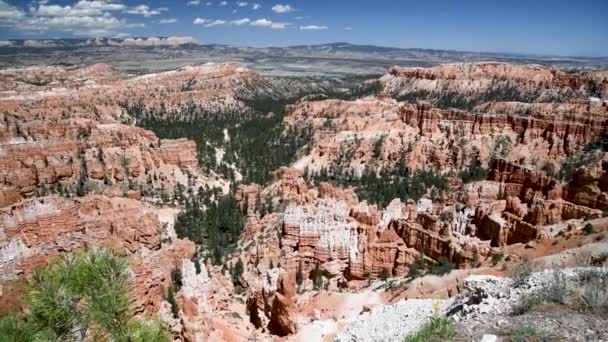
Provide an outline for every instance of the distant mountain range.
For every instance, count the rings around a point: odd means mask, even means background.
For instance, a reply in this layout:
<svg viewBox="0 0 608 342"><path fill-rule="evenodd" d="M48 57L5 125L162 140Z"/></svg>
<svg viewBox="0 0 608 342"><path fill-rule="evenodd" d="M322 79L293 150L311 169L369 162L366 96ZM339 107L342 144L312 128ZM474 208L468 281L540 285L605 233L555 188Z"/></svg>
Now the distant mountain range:
<svg viewBox="0 0 608 342"><path fill-rule="evenodd" d="M156 65L152 70L168 68L171 63L178 64L204 62L238 61L260 70L288 70L310 71L313 64L326 71L342 69L347 66L353 71L361 72L378 73L393 65L410 66L430 66L443 63L460 62L496 61L523 64L541 64L556 67L564 70L597 69L608 69L608 57L571 57L544 55L528 55L520 54L388 47L369 45L359 45L343 42L312 45L297 45L285 47L244 47L216 44L201 44L191 37L169 37L91 38L87 39L0 40L0 66L12 66L50 63L44 55L36 52L41 49L52 51L53 63L111 62L116 67L120 61L131 61L136 54L139 60L162 60L162 64Z"/></svg>
<svg viewBox="0 0 608 342"><path fill-rule="evenodd" d="M572 58L597 59L608 59L608 56L602 57L536 55L494 52L483 52L414 48L403 48L369 45L359 45L346 42L339 42L311 45L296 45L285 47L270 47L266 48L238 47L220 44L200 44L193 37L183 36L170 36L166 37L157 37L99 38L76 38L17 40L10 40L0 41L0 47L43 48L69 48L89 46L128 46L143 47L166 46L181 46L188 45L206 47L217 47L241 49L278 50L302 50L321 53L353 53L376 54L409 54L413 56L418 56L422 54L454 54L484 56L508 56L568 59Z"/></svg>

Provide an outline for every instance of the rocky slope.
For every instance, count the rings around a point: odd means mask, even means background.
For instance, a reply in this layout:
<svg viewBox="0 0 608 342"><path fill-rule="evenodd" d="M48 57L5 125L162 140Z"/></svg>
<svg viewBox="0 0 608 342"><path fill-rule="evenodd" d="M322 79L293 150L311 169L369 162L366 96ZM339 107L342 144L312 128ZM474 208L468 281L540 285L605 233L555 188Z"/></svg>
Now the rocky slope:
<svg viewBox="0 0 608 342"><path fill-rule="evenodd" d="M292 334L297 326L297 336L311 336L312 331L335 331L337 324L358 325L350 321L346 323L328 313L328 319L318 319L324 313L306 312L309 307L324 308L305 293L325 288L331 293L361 291L365 283L386 275L403 279L416 272L421 260L429 264L441 264L441 258L459 268L475 268L502 258L505 249L532 248L537 244L558 245L561 239L581 229L588 220L602 217L604 209L605 154L596 142L606 135L606 102L581 100L589 90L573 86L581 77L537 66L513 66L488 63L468 68L439 67L425 73L403 72L393 77L470 82L488 79L491 85L502 80L522 91L534 91L542 85L543 93L526 102L515 101L491 102L478 105L474 111L435 108L426 103L399 102L384 95L354 100L302 100L289 107L284 123L289 127L311 127L314 133L311 143L291 170L285 169L277 174L277 181L265 188L250 186L240 188L237 195L249 216L238 257L247 262L241 285L248 289L248 306L252 323L259 329L278 335ZM398 167L402 162L410 169L436 169L448 178L447 189L435 196L428 188L419 201L392 201L386 208L360 201L354 190L362 185L355 180L368 172ZM273 279L295 276L298 280L298 298L277 308L272 304L283 297ZM475 161L488 172L483 178L464 181L463 171L473 168ZM449 297L462 289L462 285L451 281L433 290ZM551 94L569 94L574 100L562 103L552 102ZM331 182L354 186L345 190L318 179L323 172ZM421 281L418 295L428 296ZM352 182L340 178L342 174L354 178ZM340 309L325 309L339 316ZM274 214L261 214L272 206ZM355 333L344 340L358 340ZM375 336L379 328L368 335ZM425 304L430 311L430 301Z"/></svg>
<svg viewBox="0 0 608 342"><path fill-rule="evenodd" d="M226 317L201 324L200 317L211 318L213 311L230 306L232 283L215 269L207 271L203 261L196 259L197 267L191 260L198 249L191 241L178 239L173 229L175 214L195 196L212 200L228 190L228 183L213 173L203 174L199 164L201 151L191 139L160 139L152 132L135 126L139 118L128 109L167 114L155 116L157 120L196 120L187 107L207 112L249 112L242 99L259 97L280 98L315 89L317 85L286 80L274 83L235 63L189 66L166 72L135 77L119 73L104 64L74 67L36 67L0 70L3 87L0 91L0 206L2 214L0 229L1 284L16 284L54 256L87 248L107 247L128 255L134 270L132 297L136 301L133 314L160 312L177 337L191 340L216 336L222 340L231 334L229 328L224 335L221 327L236 320ZM181 289L176 295L182 315L175 316L167 298L167 290L175 284L174 273L181 270ZM1 305L10 307L20 303L8 300ZM291 84L293 88L279 90L281 84Z"/></svg>
<svg viewBox="0 0 608 342"><path fill-rule="evenodd" d="M193 242L176 239L166 235L167 222L163 223L157 209L132 199L118 197L90 196L73 199L56 196L48 196L29 199L1 209L0 253L2 265L1 280L4 285L25 276L31 276L33 270L45 264L49 259L62 253L78 251L86 248L103 247L110 248L131 257L134 274L134 286L131 290L135 313L154 312L159 310L165 295L165 290L171 282L171 274L176 262L191 258L196 250Z"/></svg>
<svg viewBox="0 0 608 342"><path fill-rule="evenodd" d="M149 131L126 125L101 123L90 119L61 119L52 123L42 120L25 121L10 114L2 114L3 125L0 129L2 133L3 153L0 157L0 206L8 206L25 198L53 193L70 196L91 193L121 195L139 198L143 196L160 198L174 195L176 186L191 187L207 183L208 179L198 174L198 163L195 143L187 140L161 140Z"/></svg>
<svg viewBox="0 0 608 342"><path fill-rule="evenodd" d="M227 188L226 182L212 175L202 174L199 168L196 143L186 139L159 139L154 133L126 123L134 121L124 113L121 103L126 98L138 97L147 101L188 79L204 83L211 88L210 80L232 86L229 74L238 73L236 66L203 66L200 74L194 71L169 72L154 82L138 79L126 78L104 64L74 68L50 67L2 70L3 88L0 97L0 205L1 209L0 240L1 282L9 289L55 256L88 248L111 248L130 257L134 278L132 292L134 314L163 312L167 306L166 293L174 280L172 274L190 261L196 251L195 243L177 238L173 229L174 216L186 198L211 188ZM180 93L166 98L182 104L187 100ZM208 96L226 98L231 93L219 91ZM18 304L3 296L2 307ZM183 334L180 327L175 336ZM156 85L153 91L147 88Z"/></svg>
<svg viewBox="0 0 608 342"><path fill-rule="evenodd" d="M380 81L384 93L351 100L303 98L287 107L287 115L276 120L279 138L312 134L306 145L292 145L295 163L277 170L268 184L239 184L235 187L212 172L201 172L201 153L212 151L218 165L227 152L214 145L205 149L189 139L159 139L155 133L136 126L149 118L162 125L210 123L209 114L248 115L264 124L279 114L253 111L248 99L282 100L324 87L295 82L293 89L280 90L280 84L234 63L197 65L144 76L124 75L104 65L70 68L52 67L2 70L0 96L0 280L5 284L18 282L55 255L93 247L109 247L129 256L133 264L135 313L159 312L178 340L242 341L248 339L352 340L397 339L414 330L433 312L433 296L453 297L464 290L476 291L463 279L471 273L505 274L498 264L508 268L527 257L540 258L593 241L605 248L603 215L608 208L608 158L602 147L608 116L605 99L585 99L604 92L602 73L567 73L540 66L519 66L500 63L456 64L427 68L393 68ZM237 246L223 246L220 260L181 235L216 223L218 232L232 229L223 216L211 219L200 214L219 200L221 192L230 192L246 219ZM174 231L176 213L197 211L196 228ZM211 132L224 142L234 139L225 125ZM279 154L281 139L266 142L264 153ZM460 299L443 301L442 310L458 316L451 311ZM170 302L166 291L178 283L175 305ZM409 323L407 331L390 331L387 326ZM470 110L443 108L462 100ZM440 103L436 96L458 96L460 100ZM415 99L410 94L431 99L435 103L403 101ZM383 191L386 198L379 199L372 194ZM193 236L203 241L210 236Z"/></svg>
<svg viewBox="0 0 608 342"><path fill-rule="evenodd" d="M428 98L438 102L442 106L469 106L488 101L514 100L526 102L555 102L584 97L590 92L589 83L578 75L539 65L518 65L496 62L480 62L476 63L464 63L444 64L429 68L406 68L394 67L381 79L385 92L404 98Z"/></svg>
<svg viewBox="0 0 608 342"><path fill-rule="evenodd" d="M302 101L292 106L290 114L285 120L286 124L301 127L313 127L315 134L310 152L293 165L314 175L324 169L331 174L353 174L360 177L365 170L376 170L397 165L402 159L409 169L436 168L447 174L460 171L470 165L474 157L478 158L482 165L487 165L491 159L498 157L540 169L549 165L555 170L564 158L575 153L582 146L588 144L606 135L605 123L608 116L607 106L599 104L552 104L504 102L490 103L477 107L485 112L477 114L459 110L447 110L431 107L425 104L400 103L384 97L371 97L353 101L330 100L320 101Z"/></svg>

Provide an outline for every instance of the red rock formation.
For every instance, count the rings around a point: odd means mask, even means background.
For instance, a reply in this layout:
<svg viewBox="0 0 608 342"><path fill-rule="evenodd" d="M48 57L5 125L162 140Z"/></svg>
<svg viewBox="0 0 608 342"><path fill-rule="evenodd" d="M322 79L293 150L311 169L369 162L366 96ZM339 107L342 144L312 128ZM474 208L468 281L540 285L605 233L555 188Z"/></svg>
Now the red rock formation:
<svg viewBox="0 0 608 342"><path fill-rule="evenodd" d="M567 185L564 191L564 199L576 204L595 209L604 211L608 210L608 162L602 162L601 167L590 165L586 165L587 168L580 169L574 174L573 178Z"/></svg>
<svg viewBox="0 0 608 342"><path fill-rule="evenodd" d="M480 62L476 63L460 63L444 64L428 68L414 67L402 68L393 66L381 80L386 93L411 93L423 90L430 93L456 94L471 98L485 93L490 90L513 87L529 98L552 98L558 95L572 97L580 95L580 86L582 82L580 76L544 66L538 65L520 65L497 62Z"/></svg>
<svg viewBox="0 0 608 342"><path fill-rule="evenodd" d="M356 205L359 201L357 196L352 188L344 189L339 188L334 186L330 183L324 182L319 183L319 198L330 198L343 201L351 205Z"/></svg>
<svg viewBox="0 0 608 342"><path fill-rule="evenodd" d="M51 126L43 126L41 122L10 121L4 125L6 139L12 139L22 142L6 145L5 152L0 157L0 207L7 206L29 197L51 193L70 194L93 192L98 194L110 191L125 193L131 188L137 187L152 196L162 188L173 190L174 184L171 174L178 172L191 177L196 176L198 165L195 142L184 139L176 140L159 140L151 132L135 127L123 125L105 125L89 120L62 120ZM21 127L22 133L13 132L13 124ZM158 178L168 179L163 181Z"/></svg>
<svg viewBox="0 0 608 342"><path fill-rule="evenodd" d="M421 135L429 135L433 133L439 132L439 122L443 117L439 111L430 111L431 107L427 104L416 104L415 106L411 105L405 105L400 107L399 114L401 120L410 125L418 128Z"/></svg>
<svg viewBox="0 0 608 342"><path fill-rule="evenodd" d="M295 312L294 304L289 301L281 294L276 294L272 303L270 322L268 328L271 333L275 335L282 336L293 334L297 331L297 324L293 316L294 310Z"/></svg>
<svg viewBox="0 0 608 342"><path fill-rule="evenodd" d="M92 196L75 199L68 199L56 196L30 199L0 210L2 234L5 238L0 244L2 259L2 271L0 279L4 281L15 279L23 274L29 276L33 269L44 265L52 257L61 253L78 251L86 248L103 247L110 248L123 254L131 256L135 278L132 289L135 312L153 311L157 310L164 295L164 290L170 283L170 274L176 262L185 258L190 259L194 253L194 244L189 241L176 240L172 245L161 245L162 225L152 208L146 207L136 200L120 198L108 198L104 196Z"/></svg>

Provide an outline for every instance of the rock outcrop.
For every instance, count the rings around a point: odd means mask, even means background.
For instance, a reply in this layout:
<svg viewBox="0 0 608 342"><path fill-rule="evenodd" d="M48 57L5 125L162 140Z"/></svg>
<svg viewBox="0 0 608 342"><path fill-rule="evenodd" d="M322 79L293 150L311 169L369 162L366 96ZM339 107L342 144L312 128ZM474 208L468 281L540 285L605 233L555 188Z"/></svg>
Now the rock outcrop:
<svg viewBox="0 0 608 342"><path fill-rule="evenodd" d="M419 94L423 97L427 94L431 98L440 98L448 102L467 101L484 102L494 100L499 100L504 97L513 97L531 102L538 102L579 97L584 94L582 89L585 85L577 75L567 73L563 71L540 65L520 65L498 62L480 62L476 63L462 63L444 64L430 68L412 67L392 67L385 76L381 78L385 92L398 95Z"/></svg>
<svg viewBox="0 0 608 342"><path fill-rule="evenodd" d="M222 284L223 275L207 281L203 274L192 273L192 261L197 248L192 241L176 239L173 223L178 203L202 188L227 188L226 183L215 176L200 174L196 143L187 139L160 139L152 132L132 125L137 121L124 109L145 102L141 110L152 110L162 104L174 109L198 99L200 108L215 110L243 106L234 97L234 91L252 91L261 80L257 74L236 64L204 65L129 79L104 64L75 67L37 67L0 70L0 188L0 285L29 277L36 268L43 266L53 257L92 248L110 248L128 257L133 274L131 293L133 315L169 312L164 317L176 335L195 342L218 333L208 326L200 327L200 320L215 309L224 308L231 284ZM176 296L181 305L180 318L174 318L164 298L173 281L172 272L182 268L184 287Z"/></svg>
<svg viewBox="0 0 608 342"><path fill-rule="evenodd" d="M29 277L33 270L46 264L49 259L62 253L79 251L87 248L106 247L128 256L131 260L135 276L132 288L135 312L153 312L159 309L166 288L170 285L170 275L175 263L184 259L191 259L196 247L189 241L177 240L170 244L161 243L162 232L164 228L153 207L148 207L136 200L124 198L110 198L103 196L91 196L74 199L69 199L57 196L49 196L26 200L0 210L1 215L0 236L0 257L1 265L0 282L15 280L24 275Z"/></svg>
<svg viewBox="0 0 608 342"><path fill-rule="evenodd" d="M198 175L198 161L196 157L196 145L191 140L160 140L152 133L143 129L119 124L106 124L84 119L69 119L56 122L50 126L41 121L25 122L11 118L4 113L4 126L0 128L3 132L4 142L3 153L0 157L0 207L8 206L25 198L50 194L80 196L91 193L123 196L129 192L139 191L143 196L158 197L162 194L171 195L178 184L185 188L195 183L203 183L207 179Z"/></svg>

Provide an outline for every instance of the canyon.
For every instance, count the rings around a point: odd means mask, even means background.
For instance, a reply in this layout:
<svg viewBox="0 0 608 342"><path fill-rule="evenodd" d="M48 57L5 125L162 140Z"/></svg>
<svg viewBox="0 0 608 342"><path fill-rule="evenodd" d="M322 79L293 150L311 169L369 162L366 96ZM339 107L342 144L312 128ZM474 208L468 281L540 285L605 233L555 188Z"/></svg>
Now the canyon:
<svg viewBox="0 0 608 342"><path fill-rule="evenodd" d="M428 316L433 314L433 298L441 297L443 313L469 292L490 291L479 279L505 286L502 280L482 277L509 276L509 270L526 261L573 263L586 247L590 259L608 253L608 158L606 143L608 120L608 76L605 71L565 71L548 66L499 62L451 63L428 67L390 67L383 76L337 89L328 82L269 77L237 63L202 63L141 75L128 74L104 63L72 66L34 66L0 69L0 282L6 295L0 302L1 308L24 309L18 286L54 257L93 248L109 248L127 257L132 264L131 316L158 314L176 341L310 340L361 341L373 335L357 326L375 327L382 314L401 324L394 316L411 306ZM171 303L166 291L175 287L175 273L180 274L175 304ZM192 133L183 127L196 125L214 127ZM258 127L265 125L273 133L259 137ZM238 216L244 223L233 231L232 224ZM460 311L455 315L466 325L468 317Z"/></svg>

